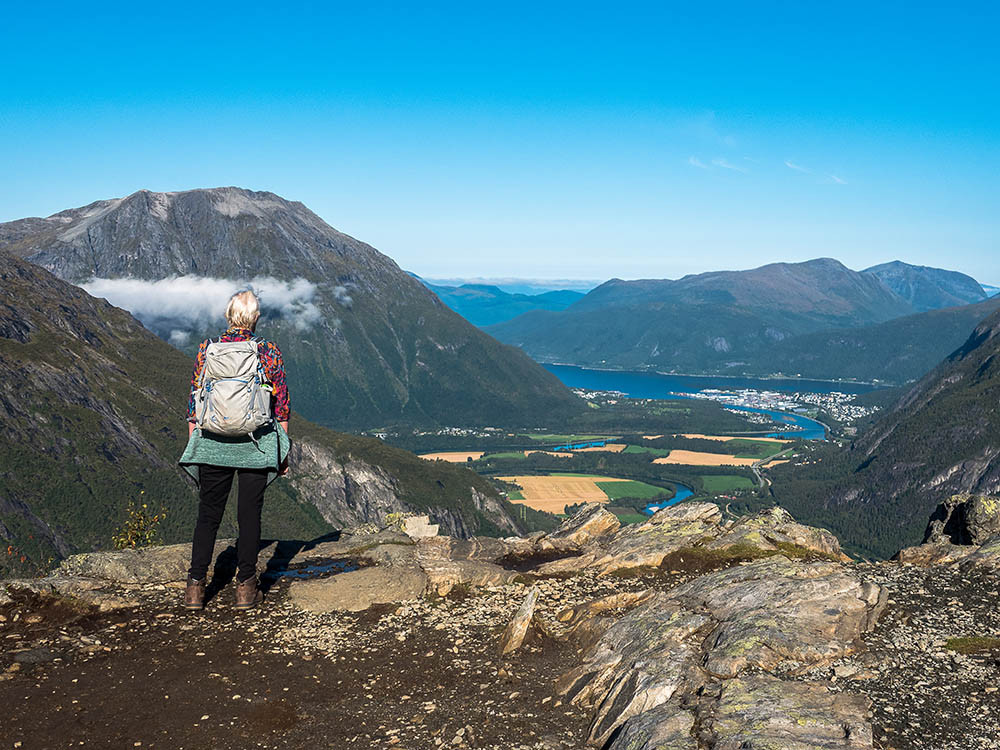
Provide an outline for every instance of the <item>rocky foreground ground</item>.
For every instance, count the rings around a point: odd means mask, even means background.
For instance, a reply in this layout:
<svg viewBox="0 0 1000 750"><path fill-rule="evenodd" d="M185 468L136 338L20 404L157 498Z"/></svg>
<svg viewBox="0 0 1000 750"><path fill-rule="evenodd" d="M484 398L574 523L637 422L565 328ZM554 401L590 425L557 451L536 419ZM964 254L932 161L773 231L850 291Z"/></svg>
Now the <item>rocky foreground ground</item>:
<svg viewBox="0 0 1000 750"><path fill-rule="evenodd" d="M232 610L232 550L223 542L206 611L189 615L179 608L186 550L183 546L76 556L48 578L0 583L0 699L7 708L0 726L0 747L284 748L293 747L544 749L603 747L609 750L796 750L809 748L1000 749L998 558L991 556L990 536L964 546L939 538L902 556L907 562L865 564L849 562L830 533L797 524L781 509L727 523L712 504L692 503L661 511L645 524L620 528L616 518L598 507L587 508L554 533L529 538L464 540L372 529L309 543L278 542L261 551L269 589L264 607L248 614Z"/></svg>

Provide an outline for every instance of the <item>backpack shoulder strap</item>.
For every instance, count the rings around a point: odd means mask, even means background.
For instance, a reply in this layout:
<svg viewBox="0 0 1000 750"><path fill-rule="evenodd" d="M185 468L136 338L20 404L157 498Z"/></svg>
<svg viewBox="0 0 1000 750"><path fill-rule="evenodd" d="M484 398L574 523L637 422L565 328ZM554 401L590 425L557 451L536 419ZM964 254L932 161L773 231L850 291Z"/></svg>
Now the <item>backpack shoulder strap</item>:
<svg viewBox="0 0 1000 750"><path fill-rule="evenodd" d="M203 388L205 384L205 378L207 359L203 358L198 379L198 388ZM203 341L202 347L206 356L208 348L212 343L215 343L215 339L210 338Z"/></svg>

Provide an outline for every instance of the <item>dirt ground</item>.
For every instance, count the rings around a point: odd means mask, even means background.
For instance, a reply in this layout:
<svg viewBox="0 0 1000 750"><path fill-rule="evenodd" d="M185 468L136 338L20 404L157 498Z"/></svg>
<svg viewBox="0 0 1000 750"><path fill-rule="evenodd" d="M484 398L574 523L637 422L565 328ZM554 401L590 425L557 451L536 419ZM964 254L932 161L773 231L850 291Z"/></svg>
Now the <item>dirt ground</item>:
<svg viewBox="0 0 1000 750"><path fill-rule="evenodd" d="M676 553L658 572L628 576L554 578L371 609L357 614L304 612L288 604L288 579L278 580L261 610L240 614L233 609L231 583L199 614L181 610L179 587L153 585L123 590L120 595L140 601L136 608L102 613L69 600L41 599L24 593L0 608L0 698L5 708L0 725L0 748L341 748L413 750L582 750L589 723L589 713L561 702L553 689L556 678L580 662L575 643L537 636L505 661L498 658L498 636L532 585L540 587L539 614L552 629L559 609L623 590L667 589L716 567ZM829 680L830 689L861 693L871 699L875 750L995 750L1000 747L999 651L994 647L967 656L948 648L948 638L995 635L1000 627L1000 578L990 574L966 574L954 568L923 569L881 562L856 566L861 576L889 588L889 605L860 651L801 678Z"/></svg>
<svg viewBox="0 0 1000 750"><path fill-rule="evenodd" d="M228 588L202 613L187 614L178 605L179 589L150 592L141 608L124 613L96 614L67 605L38 607L38 601L24 600L1 609L0 701L7 707L0 728L0 748L95 748L435 748L441 746L475 748L579 748L586 730L587 716L553 698L553 678L573 665L573 648L554 641L530 647L501 663L496 654L497 628L493 622L458 639L449 630L423 626L416 614L410 622L396 622L396 607L337 617L329 625L353 636L333 651L327 650L337 635L326 633L315 651L299 629L295 643L282 638L278 631L295 632L302 615L282 606L283 592L278 588L259 612L239 613L232 609ZM446 608L461 604L443 600L436 606Z"/></svg>

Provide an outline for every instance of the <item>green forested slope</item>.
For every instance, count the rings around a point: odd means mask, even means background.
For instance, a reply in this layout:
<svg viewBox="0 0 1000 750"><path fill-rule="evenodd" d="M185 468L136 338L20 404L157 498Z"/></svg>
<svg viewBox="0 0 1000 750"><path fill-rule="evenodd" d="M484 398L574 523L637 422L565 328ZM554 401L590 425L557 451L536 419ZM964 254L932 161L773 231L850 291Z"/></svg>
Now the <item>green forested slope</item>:
<svg viewBox="0 0 1000 750"><path fill-rule="evenodd" d="M30 572L46 568L49 561L79 550L107 548L130 499L168 512L162 527L163 541L182 541L190 535L196 502L193 484L175 465L187 436L186 413L190 359L143 328L129 314L16 257L0 252L0 407L0 536L4 551L0 567ZM292 479L278 481L267 493L264 534L286 538L312 538L342 523L381 519L386 512L403 509L426 511L457 533L495 533L515 531L517 522L487 482L461 467L426 462L376 440L334 433L295 417L291 429L296 448ZM230 517L221 533L230 535L234 527Z"/></svg>
<svg viewBox="0 0 1000 750"><path fill-rule="evenodd" d="M805 522L825 524L856 551L875 556L889 556L904 546L919 543L931 513L940 501L959 492L1000 494L1000 311L983 322L959 349L914 386L845 452L829 447L818 451L807 466L786 465L773 471L775 497Z"/></svg>

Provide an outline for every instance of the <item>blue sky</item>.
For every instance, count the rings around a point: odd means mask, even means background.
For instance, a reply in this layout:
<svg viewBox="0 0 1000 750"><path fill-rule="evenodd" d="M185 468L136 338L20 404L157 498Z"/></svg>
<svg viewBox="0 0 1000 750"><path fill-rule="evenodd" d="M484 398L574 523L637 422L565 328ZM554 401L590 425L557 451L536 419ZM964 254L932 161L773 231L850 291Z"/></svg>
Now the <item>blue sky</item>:
<svg viewBox="0 0 1000 750"><path fill-rule="evenodd" d="M1000 60L993 37L1000 13L991 3L477 3L307 5L251 4L50 4L7 8L0 43L0 221L42 214L136 191L239 185L302 201L335 227L377 246L406 268L427 276L603 278L676 277L686 273L832 255L855 269L893 259L963 270L986 282L1000 282L1000 93Z"/></svg>

